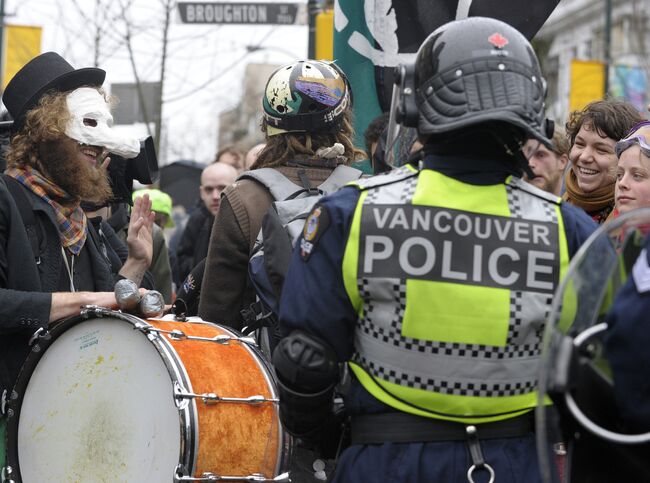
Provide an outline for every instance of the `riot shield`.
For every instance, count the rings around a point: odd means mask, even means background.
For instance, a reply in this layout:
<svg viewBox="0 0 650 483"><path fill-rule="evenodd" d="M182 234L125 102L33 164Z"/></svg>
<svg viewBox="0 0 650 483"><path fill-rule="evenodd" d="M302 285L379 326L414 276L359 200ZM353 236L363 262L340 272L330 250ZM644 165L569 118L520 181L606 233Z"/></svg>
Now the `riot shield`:
<svg viewBox="0 0 650 483"><path fill-rule="evenodd" d="M603 483L628 481L641 482L650 481L650 433L643 433L628 424L616 404L614 379L603 345L603 338L607 332L608 311L631 271L644 246L646 236L650 231L650 208L644 208L621 216L599 228L585 243L574 257L555 295L543 338L539 383L539 398L536 413L537 443L542 476L545 483L572 482L594 482Z"/></svg>
<svg viewBox="0 0 650 483"><path fill-rule="evenodd" d="M394 80L388 124L386 131L385 141L377 147L383 151L382 161L392 169L403 165L410 161L414 152L413 146L417 138L417 129L413 126L417 125L417 116L418 110L415 104L414 64L402 64L395 68Z"/></svg>

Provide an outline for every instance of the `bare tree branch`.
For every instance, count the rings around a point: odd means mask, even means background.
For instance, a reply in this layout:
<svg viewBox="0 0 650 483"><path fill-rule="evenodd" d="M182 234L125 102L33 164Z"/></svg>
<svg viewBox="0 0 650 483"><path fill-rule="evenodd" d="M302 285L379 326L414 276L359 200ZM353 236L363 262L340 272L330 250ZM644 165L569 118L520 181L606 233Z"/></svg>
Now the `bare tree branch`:
<svg viewBox="0 0 650 483"><path fill-rule="evenodd" d="M132 3L132 0L125 1L121 0L119 2L121 9L121 17L124 22L125 30L125 44L129 54L129 58L136 84L136 88L144 122L146 126L148 135L152 135L143 94L142 87L136 64L135 58L132 47L131 24L128 18L128 11Z"/></svg>

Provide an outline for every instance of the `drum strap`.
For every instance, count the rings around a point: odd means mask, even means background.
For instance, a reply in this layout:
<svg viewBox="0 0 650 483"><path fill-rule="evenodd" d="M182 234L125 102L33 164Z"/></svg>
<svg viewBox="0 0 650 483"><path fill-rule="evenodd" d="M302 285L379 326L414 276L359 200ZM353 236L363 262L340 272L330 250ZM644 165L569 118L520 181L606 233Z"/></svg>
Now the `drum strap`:
<svg viewBox="0 0 650 483"><path fill-rule="evenodd" d="M380 444L388 442L398 443L421 442L468 441L467 424L421 417L401 412L390 412L377 414L359 415L351 417L351 444ZM534 432L534 420L532 412L520 416L501 421L473 425L477 430L477 435L481 440L490 439L521 437Z"/></svg>

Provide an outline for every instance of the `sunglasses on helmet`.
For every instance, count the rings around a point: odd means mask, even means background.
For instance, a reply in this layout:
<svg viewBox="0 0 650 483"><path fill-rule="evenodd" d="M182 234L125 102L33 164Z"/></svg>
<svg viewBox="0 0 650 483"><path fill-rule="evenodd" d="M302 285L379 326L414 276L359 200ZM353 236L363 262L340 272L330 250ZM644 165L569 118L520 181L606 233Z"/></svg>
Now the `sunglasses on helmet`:
<svg viewBox="0 0 650 483"><path fill-rule="evenodd" d="M615 152L617 157L620 157L622 153L630 147L634 145L638 145L645 156L650 157L650 144L643 135L636 135L617 142L615 146Z"/></svg>

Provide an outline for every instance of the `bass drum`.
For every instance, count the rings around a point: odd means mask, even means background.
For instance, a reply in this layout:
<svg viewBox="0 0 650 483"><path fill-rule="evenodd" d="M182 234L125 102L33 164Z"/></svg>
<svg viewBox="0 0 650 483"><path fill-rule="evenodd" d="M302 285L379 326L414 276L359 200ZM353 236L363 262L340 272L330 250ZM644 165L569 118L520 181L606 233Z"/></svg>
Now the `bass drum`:
<svg viewBox="0 0 650 483"><path fill-rule="evenodd" d="M60 482L98 483L116 482L249 481L284 481L291 441L279 423L277 391L272 373L251 341L224 327L194 318L186 322L167 319L143 320L133 316L101 308L87 308L81 315L55 324L51 331L37 336L8 403L7 436L7 465L3 476L10 481L29 483Z"/></svg>

